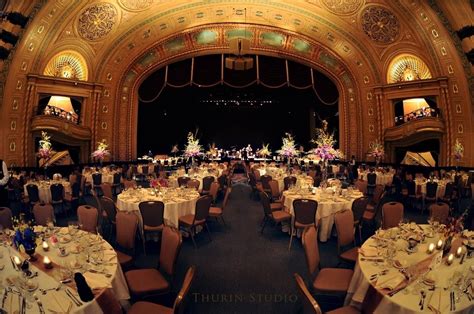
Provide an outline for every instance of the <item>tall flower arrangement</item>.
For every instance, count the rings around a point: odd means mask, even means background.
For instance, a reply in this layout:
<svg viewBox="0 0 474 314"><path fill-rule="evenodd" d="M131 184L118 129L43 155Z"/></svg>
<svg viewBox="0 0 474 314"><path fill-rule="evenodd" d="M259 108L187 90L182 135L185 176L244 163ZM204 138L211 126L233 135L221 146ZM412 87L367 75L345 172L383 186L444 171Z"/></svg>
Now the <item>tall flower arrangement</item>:
<svg viewBox="0 0 474 314"><path fill-rule="evenodd" d="M297 152L295 141L293 137L290 133L285 133L285 137L282 138L282 145L281 149L277 151L278 154L283 157L289 158L296 157L298 154L298 150Z"/></svg>
<svg viewBox="0 0 474 314"><path fill-rule="evenodd" d="M218 148L217 148L215 143L213 143L209 145L209 149L206 153L207 156L211 158L213 157L217 157L218 153Z"/></svg>
<svg viewBox="0 0 474 314"><path fill-rule="evenodd" d="M322 120L322 128L317 129L317 138L312 140L317 146L311 153L317 156L324 161L328 161L333 160L337 158L343 158L343 153L339 149L335 149L334 146L337 142L334 138L334 134L330 134L328 131L328 124L326 120Z"/></svg>
<svg viewBox="0 0 474 314"><path fill-rule="evenodd" d="M379 163L384 156L385 154L384 148L383 144L376 140L376 141L371 143L369 146L369 150L368 155L374 157L376 161L377 165Z"/></svg>
<svg viewBox="0 0 474 314"><path fill-rule="evenodd" d="M42 138L39 142L39 149L37 154L38 156L46 161L52 156L54 152L52 149L52 145L50 139L52 138L44 131L42 131Z"/></svg>
<svg viewBox="0 0 474 314"><path fill-rule="evenodd" d="M460 139L456 139L456 141L453 148L455 160L458 162L462 159L464 151L464 147L463 146L459 140Z"/></svg>
<svg viewBox="0 0 474 314"><path fill-rule="evenodd" d="M256 154L261 157L267 157L271 155L271 152L269 148L269 144L265 144L263 143L261 148L257 150Z"/></svg>
<svg viewBox="0 0 474 314"><path fill-rule="evenodd" d="M93 159L94 158L98 159L99 161L103 161L104 158L108 156L110 156L110 152L108 149L108 144L107 144L105 139L102 139L102 141L99 141L98 144L97 149L91 155Z"/></svg>
<svg viewBox="0 0 474 314"><path fill-rule="evenodd" d="M184 152L184 156L188 158L193 158L202 155L202 145L199 144L199 139L195 138L197 137L190 132L189 131L187 138L187 144L186 144Z"/></svg>
<svg viewBox="0 0 474 314"><path fill-rule="evenodd" d="M13 224L14 222L14 226L15 232L13 238L13 244L19 249L22 245L26 252L36 248L36 236L31 226L27 223L22 220L18 220L14 219Z"/></svg>

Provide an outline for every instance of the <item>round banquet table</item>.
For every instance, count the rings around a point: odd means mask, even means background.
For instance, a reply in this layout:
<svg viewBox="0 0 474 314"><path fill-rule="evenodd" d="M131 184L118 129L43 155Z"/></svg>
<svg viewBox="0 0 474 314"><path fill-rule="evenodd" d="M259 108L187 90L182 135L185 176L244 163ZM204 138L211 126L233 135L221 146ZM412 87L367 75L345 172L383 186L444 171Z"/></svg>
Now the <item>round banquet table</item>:
<svg viewBox="0 0 474 314"><path fill-rule="evenodd" d="M290 214L294 217L293 201L297 199L310 199L318 201L318 207L316 213L316 221L319 221L319 240L322 242L326 242L328 238L330 238L332 229L334 222L334 214L340 211L346 210L351 210L353 201L362 196L362 193L355 191L347 191L346 196L333 196L331 192L323 191L319 188L314 189L317 193L313 194L307 190L296 189L284 191L283 193L284 201L284 206L289 209ZM329 188L332 192L334 189Z"/></svg>
<svg viewBox="0 0 474 314"><path fill-rule="evenodd" d="M50 186L54 184L59 183L63 185L65 194L66 193L71 193L71 189L70 184L69 182L63 179L62 180L42 181L31 181L26 184L25 183L24 190L25 196L28 196L27 185L32 184L37 185L38 187L39 197L40 201L44 202L45 203L50 203L52 198L51 193Z"/></svg>
<svg viewBox="0 0 474 314"><path fill-rule="evenodd" d="M427 250L429 243L437 243L440 237L429 225L422 225L408 224L403 226L402 233L398 227L390 229L381 236L384 240L378 241L373 237L368 239L362 246L346 298L346 303L361 308L365 296L369 293L374 313L399 313L408 314L422 312L432 312L429 307L441 311L438 313L473 313L474 307L474 301L470 301L467 295L460 290L454 289L455 303L455 309L451 310L450 294L453 286L463 286L474 280L474 257L466 257L461 265L461 258L455 258L453 263L449 266L440 257L442 252L435 249L433 253L428 254ZM413 232L432 236L426 237L424 241L416 246L415 252L407 252L407 236ZM402 266L410 272L418 275L408 284L400 269ZM422 289L426 294L423 310L421 310L420 298ZM394 251L392 261L388 261L388 251ZM388 292L398 289L402 290L389 297ZM430 279L435 283L434 287L426 284ZM454 278L458 278L459 282L453 284ZM387 270L386 274L380 275L382 270ZM379 274L374 280L370 281L375 274ZM434 264L437 257L440 264ZM374 262L375 257L380 261ZM473 289L470 294L474 294Z"/></svg>
<svg viewBox="0 0 474 314"><path fill-rule="evenodd" d="M179 217L188 214L194 214L196 202L200 195L196 190L185 188L161 188L160 192L156 195L153 189L148 188L144 189L129 190L125 191L118 195L117 200L117 208L121 211L127 211L135 213L139 218L141 232L143 230L142 218L139 209L139 203L146 201L160 201L164 202L164 218L166 225L178 228L179 224Z"/></svg>
<svg viewBox="0 0 474 314"><path fill-rule="evenodd" d="M377 170L376 175L377 175L376 180L376 184L383 185L391 185L392 183L394 174L392 173L386 173L378 172ZM368 172L364 172L360 174L362 175L364 181L367 181L367 176Z"/></svg>
<svg viewBox="0 0 474 314"><path fill-rule="evenodd" d="M39 240L36 250L37 262L30 262L30 271L38 275L28 280L28 285L31 289L26 290L22 279L22 272L14 269L10 257L18 256L22 261L28 256L4 244L0 248L1 255L0 262L4 267L1 273L2 279L0 283L0 306L9 313L21 313L20 308L22 303L18 291L22 291L25 299L25 313L41 313L40 307L34 298L34 294L40 299L44 313L67 313L69 308L71 313L82 313L86 314L105 313L96 299L88 302L81 301L76 291L76 286L73 278L71 282L60 285L59 281L72 277L74 273L78 272L82 273L91 289L98 291L107 288L112 290L116 298L125 306L130 298L127 284L115 252L111 246L99 236L75 229L71 229L72 234L67 228L55 228L55 235L57 242L52 241L53 237L48 237L49 250L45 252ZM52 269L44 269L43 262L43 256L48 256L54 265ZM76 304L66 292L67 289L82 304ZM63 247L67 250L65 256L59 255L59 247ZM40 226L35 226L35 232L43 231L47 228ZM60 286L59 290L50 290L43 294L40 289L53 289ZM7 291L7 286L16 292ZM90 261L86 262L89 255Z"/></svg>

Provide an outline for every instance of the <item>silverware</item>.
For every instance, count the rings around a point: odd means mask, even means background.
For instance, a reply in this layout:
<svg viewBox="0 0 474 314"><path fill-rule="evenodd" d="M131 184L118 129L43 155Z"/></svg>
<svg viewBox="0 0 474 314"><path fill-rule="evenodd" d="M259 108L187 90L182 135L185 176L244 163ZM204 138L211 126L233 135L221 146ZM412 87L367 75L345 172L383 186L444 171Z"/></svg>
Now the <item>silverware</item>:
<svg viewBox="0 0 474 314"><path fill-rule="evenodd" d="M6 288L4 288L4 292L1 305L1 308L4 308L4 304L7 297L8 292Z"/></svg>
<svg viewBox="0 0 474 314"><path fill-rule="evenodd" d="M402 287L401 287L395 290L393 290L387 294L391 297L393 296L402 290L405 289L406 286Z"/></svg>
<svg viewBox="0 0 474 314"><path fill-rule="evenodd" d="M423 290L421 290L421 297L420 304L421 302L420 307L421 311L422 310L424 309L424 305L426 296L426 292Z"/></svg>
<svg viewBox="0 0 474 314"><path fill-rule="evenodd" d="M82 302L76 298L72 292L67 289L65 291L66 293L71 299L78 307L82 305Z"/></svg>
<svg viewBox="0 0 474 314"><path fill-rule="evenodd" d="M41 301L37 295L35 293L33 296L36 301L37 304L40 312L40 314L45 314L45 312Z"/></svg>

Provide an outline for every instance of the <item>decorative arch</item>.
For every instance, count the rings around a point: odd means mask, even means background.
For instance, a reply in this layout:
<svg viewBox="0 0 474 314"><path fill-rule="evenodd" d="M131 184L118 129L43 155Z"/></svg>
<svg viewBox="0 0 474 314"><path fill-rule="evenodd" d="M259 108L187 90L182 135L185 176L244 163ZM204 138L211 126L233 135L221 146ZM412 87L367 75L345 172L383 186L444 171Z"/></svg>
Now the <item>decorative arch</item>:
<svg viewBox="0 0 474 314"><path fill-rule="evenodd" d="M65 50L58 53L51 58L48 62L43 71L43 75L47 76L51 76L75 80L88 81L88 67L85 58L81 54L76 51L72 50Z"/></svg>
<svg viewBox="0 0 474 314"><path fill-rule="evenodd" d="M129 63L130 65L122 75L117 90L115 106L115 115L114 124L122 126L115 132L113 140L114 155L122 159L136 158L137 141L138 97L138 88L148 75L160 68L168 64L201 55L229 53L229 41L224 39L228 34L240 29L243 25L237 24L227 24L225 25L208 25L192 28L183 33L166 38L146 50ZM362 130L360 114L356 107L359 98L357 83L349 69L339 57L329 50L310 38L275 27L265 27L253 25L246 25L246 34L253 34L250 40L251 44L250 53L285 58L317 69L332 79L339 91L339 107L340 147L348 154L358 154L360 147L360 131ZM201 45L195 41L201 33L211 28L217 34L215 43L208 43ZM268 41L269 34L278 35L285 37L284 44L276 44ZM307 45L293 44L295 43L307 43ZM184 49L191 47L195 49ZM306 49L301 49L302 45Z"/></svg>
<svg viewBox="0 0 474 314"><path fill-rule="evenodd" d="M430 69L426 63L419 57L412 54L406 53L402 53L392 59L388 67L387 72L387 84L404 82L408 81L429 79L433 77L432 76Z"/></svg>

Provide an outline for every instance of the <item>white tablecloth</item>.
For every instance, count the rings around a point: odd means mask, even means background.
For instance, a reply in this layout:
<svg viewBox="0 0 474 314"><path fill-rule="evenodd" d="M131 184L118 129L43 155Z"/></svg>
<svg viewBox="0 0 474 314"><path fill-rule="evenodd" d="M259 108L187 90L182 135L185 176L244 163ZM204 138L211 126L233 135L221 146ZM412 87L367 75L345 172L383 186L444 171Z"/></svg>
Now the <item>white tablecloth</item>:
<svg viewBox="0 0 474 314"><path fill-rule="evenodd" d="M377 176L376 179L376 184L385 185L391 185L392 183L394 174L393 173L389 173L375 172ZM367 181L367 174L370 172L361 172L363 173L358 174L362 176L364 181Z"/></svg>
<svg viewBox="0 0 474 314"><path fill-rule="evenodd" d="M40 201L44 202L45 203L50 203L52 198L51 193L50 186L53 184L59 183L63 185L65 194L66 193L71 193L71 189L70 184L68 181L64 180L60 180L56 181L31 181L26 184L25 183L24 190L25 196L28 196L27 185L29 184L33 184L38 186L39 197Z"/></svg>
<svg viewBox="0 0 474 314"><path fill-rule="evenodd" d="M163 201L165 205L164 210L164 219L166 224L177 228L179 224L178 217L190 214L194 214L196 202L199 197L199 193L192 189L185 189L180 192L180 189L170 188L166 189L162 188L162 196L151 195L153 189L127 190L117 196L117 208L121 211L130 211L135 213L139 218L140 224L140 228L142 228L142 220L139 208L139 203L146 201ZM179 193L183 193L183 196L178 196Z"/></svg>
<svg viewBox="0 0 474 314"><path fill-rule="evenodd" d="M97 314L104 313L95 299L89 302L82 302L83 306L76 306L66 294L66 288L70 291L80 300L74 288L62 285L59 291L48 291L44 296L38 289L48 289L57 287L61 278L60 268L65 268L77 264L79 268L70 268L75 272L82 272L91 289L111 288L115 296L122 304L126 304L130 298L127 284L113 248L106 241L97 240L96 236L79 230L73 237L74 241L63 243L58 242L55 247L48 239L50 248L47 252L43 250L41 244L36 248L37 256L48 256L58 267L54 267L46 273L30 263L30 271L38 271L38 276L30 280L39 285L34 292L40 299L46 314L52 311L61 312L66 312L71 305L71 313ZM94 246L96 252L103 251L103 259L107 264L101 269L96 269L113 275L109 278L99 273L90 273L87 269L98 267L86 261L87 255L83 248L88 246ZM24 258L15 250L1 246L0 249L3 253L3 263L5 267L1 272L6 286L7 278L15 280L21 274L14 270L10 260L10 255ZM4 302L4 307L8 313L15 313L19 308L19 296L10 292ZM39 313L39 307L34 299L26 300L31 307L25 313ZM66 247L67 256L61 257L57 245ZM71 248L81 246L80 251L75 251ZM3 288L0 293L2 298L5 290ZM58 239L65 237L58 234ZM67 231L67 227L60 230ZM75 287L74 280L71 287ZM40 257L38 261L43 261Z"/></svg>
<svg viewBox="0 0 474 314"><path fill-rule="evenodd" d="M291 215L294 216L293 203L294 200L304 198L318 201L318 206L316 214L316 220L319 220L319 240L322 242L326 242L331 235L331 231L334 223L334 214L345 209L351 210L353 201L357 198L362 196L362 194L356 191L346 197L341 197L339 196L334 198L329 194L321 193L321 189L316 189L316 194L305 192L286 191L283 193L284 199L284 206L288 208Z"/></svg>
<svg viewBox="0 0 474 314"><path fill-rule="evenodd" d="M441 304L440 308L441 313L448 313L450 309L450 301L449 296L450 290L444 290L444 288L449 286L449 281L455 272L460 272L464 275L462 280L466 280L467 275L474 279L474 273L469 269L474 263L474 258L466 258L463 264L460 266L460 259L456 258L451 266L447 266L444 262L427 274L436 281L436 286L441 288L435 290L437 294L432 298L434 292L427 289L430 288L422 283L420 283L419 289L415 289L417 283L413 282L408 287L391 297L387 295L383 295L381 301L375 309L375 313L395 313L410 314L420 312L419 302L420 300L420 289L423 289L427 294L425 301L424 312L430 312L428 305L430 304L438 308L439 293L441 293ZM359 254L359 259L356 264L346 299L346 303L360 308L370 284L369 281L370 276L379 272L383 269L387 269L390 271L378 280L383 280L387 277L400 272L395 268L383 262L376 265L371 261L361 261L361 254ZM426 253L429 243L436 243L439 237L435 234L434 238L427 238L426 243L422 243L417 246L417 252L409 254L404 250L407 246L407 241L402 239L389 243L388 248L390 250L396 249L396 254L394 260L404 261L407 266L415 265L430 256ZM465 295L461 295L458 303L456 303L456 311L450 313L473 313L474 303L469 301ZM362 248L368 248L376 246L376 242L372 237L363 244ZM429 225L422 225L423 229L428 230Z"/></svg>
<svg viewBox="0 0 474 314"><path fill-rule="evenodd" d="M438 198L444 197L446 185L449 181L445 180L440 180L436 182L438 183L437 189L437 193L436 194ZM418 188L418 186L421 185L421 191L424 197L426 194L426 183L428 183L424 180L416 179L415 182L417 186L417 190Z"/></svg>

